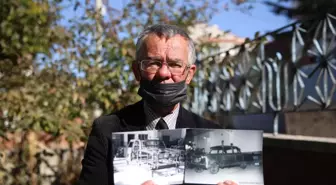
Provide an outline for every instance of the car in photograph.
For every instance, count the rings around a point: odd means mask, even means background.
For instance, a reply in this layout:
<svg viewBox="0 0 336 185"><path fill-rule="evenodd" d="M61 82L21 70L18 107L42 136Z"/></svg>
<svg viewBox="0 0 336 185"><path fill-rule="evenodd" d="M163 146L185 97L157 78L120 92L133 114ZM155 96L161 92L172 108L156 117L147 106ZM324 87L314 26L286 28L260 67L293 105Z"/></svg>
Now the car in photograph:
<svg viewBox="0 0 336 185"><path fill-rule="evenodd" d="M241 149L239 147L232 145L218 145L210 147L210 151L207 153L203 152L203 154L191 152L193 153L189 154L189 155L194 157L188 157L193 161L189 161L192 163L192 168L194 168L196 172L201 172L204 170L209 170L211 174L217 174L220 168L239 167L245 169L249 165L253 165L257 166L262 165L262 151L250 152L241 152Z"/></svg>
<svg viewBox="0 0 336 185"><path fill-rule="evenodd" d="M186 162L185 164L187 168L192 168L197 172L201 172L205 170L206 168L205 164L207 159L206 157L206 153L204 148L194 148L190 147L192 148L187 148L186 155Z"/></svg>
<svg viewBox="0 0 336 185"><path fill-rule="evenodd" d="M220 168L233 167L239 167L243 169L244 169L249 165L254 165L258 166L262 164L262 153L261 151L251 152L241 152L241 150L239 147L232 145L220 145L216 146L210 147L210 152L207 154L208 166L207 168L211 171L209 172L213 174L219 173L218 172Z"/></svg>

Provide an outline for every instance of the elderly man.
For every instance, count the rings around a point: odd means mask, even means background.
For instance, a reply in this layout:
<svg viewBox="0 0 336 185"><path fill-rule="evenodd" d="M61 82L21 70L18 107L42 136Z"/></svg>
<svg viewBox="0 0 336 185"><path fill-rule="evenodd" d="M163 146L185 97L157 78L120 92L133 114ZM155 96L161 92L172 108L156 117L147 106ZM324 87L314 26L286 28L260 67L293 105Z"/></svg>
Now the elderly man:
<svg viewBox="0 0 336 185"><path fill-rule="evenodd" d="M154 25L144 30L137 41L136 48L136 59L133 63L132 67L135 77L140 83L140 87L138 93L142 98L142 100L132 105L127 106L109 115L99 117L94 122L89 138L84 158L82 162L82 171L80 177L80 184L96 184L102 185L113 184L112 146L111 136L111 132L163 129L188 128L221 128L219 125L205 119L183 108L180 103L187 98L187 86L191 81L196 71L196 67L194 63L196 59L194 44L185 31L175 26L169 25ZM151 180L143 183L147 185L154 184ZM232 182L226 182L226 184L232 184ZM225 184L223 181L218 184Z"/></svg>

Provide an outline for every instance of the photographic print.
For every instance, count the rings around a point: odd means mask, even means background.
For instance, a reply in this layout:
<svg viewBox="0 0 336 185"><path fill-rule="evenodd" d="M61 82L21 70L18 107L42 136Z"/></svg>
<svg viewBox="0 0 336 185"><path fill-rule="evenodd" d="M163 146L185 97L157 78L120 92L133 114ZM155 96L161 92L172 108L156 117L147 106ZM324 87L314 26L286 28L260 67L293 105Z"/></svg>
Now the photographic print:
<svg viewBox="0 0 336 185"><path fill-rule="evenodd" d="M185 144L186 148L185 175L185 183L198 184L215 184L227 180L232 180L236 182L240 185L260 184L264 184L263 179L262 156L262 139L263 141L262 131L240 130L208 129L188 129L186 132Z"/></svg>
<svg viewBox="0 0 336 185"><path fill-rule="evenodd" d="M115 185L128 185L141 184L148 180L152 180L156 183L161 185L168 184L182 184L184 179L184 170L185 156L184 141L186 130L184 129L178 129L174 130L159 130L161 131L154 130L148 131L126 132L113 133L112 135L113 151L114 155L113 159L114 173L114 181Z"/></svg>

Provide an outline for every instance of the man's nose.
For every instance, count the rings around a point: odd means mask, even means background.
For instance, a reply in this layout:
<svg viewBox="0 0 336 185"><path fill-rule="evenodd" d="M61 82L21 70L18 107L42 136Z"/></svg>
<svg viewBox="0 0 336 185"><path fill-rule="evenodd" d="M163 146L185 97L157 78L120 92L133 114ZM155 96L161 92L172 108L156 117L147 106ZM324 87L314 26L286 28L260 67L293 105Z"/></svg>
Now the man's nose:
<svg viewBox="0 0 336 185"><path fill-rule="evenodd" d="M163 80L171 78L171 73L167 65L165 64L164 64L160 67L162 68L159 68L156 74L157 77Z"/></svg>

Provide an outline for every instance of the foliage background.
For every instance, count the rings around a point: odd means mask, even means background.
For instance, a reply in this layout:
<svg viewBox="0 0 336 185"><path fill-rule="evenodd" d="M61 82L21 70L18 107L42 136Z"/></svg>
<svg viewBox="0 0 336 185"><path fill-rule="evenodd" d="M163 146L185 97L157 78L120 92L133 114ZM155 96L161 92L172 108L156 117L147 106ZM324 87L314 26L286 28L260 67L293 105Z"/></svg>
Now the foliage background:
<svg viewBox="0 0 336 185"><path fill-rule="evenodd" d="M216 12L225 10L229 4L247 9L251 6L242 7L243 0L220 2L216 0L199 1L186 1L166 0L162 1L152 0L130 0L122 10L115 9L109 2L104 0L106 15L102 16L96 8L94 1L58 0L0 0L0 184L75 184L81 167L80 163L93 119L102 114L106 114L138 100L137 91L137 83L131 73L130 65L134 58L135 50L135 39L140 30L149 25L156 23L168 23L177 25L186 29L194 24L203 22L207 23ZM65 10L76 11L76 16L70 19L61 14ZM199 51L204 47L215 47L201 44Z"/></svg>

